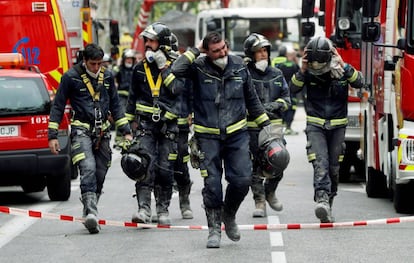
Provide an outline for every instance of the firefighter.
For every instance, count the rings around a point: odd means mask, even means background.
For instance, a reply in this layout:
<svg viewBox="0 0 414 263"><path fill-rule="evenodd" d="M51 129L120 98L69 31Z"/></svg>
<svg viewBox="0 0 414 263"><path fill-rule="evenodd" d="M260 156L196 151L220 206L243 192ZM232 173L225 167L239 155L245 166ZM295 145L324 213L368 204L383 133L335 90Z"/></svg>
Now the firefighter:
<svg viewBox="0 0 414 263"><path fill-rule="evenodd" d="M177 120L179 110L177 101L183 84L170 73L172 59L168 55L171 50L171 31L166 25L157 22L148 26L140 35L144 40L145 50L145 58L136 65L132 77L132 82L126 112L127 119L132 122L132 128L136 129L135 138L141 151L150 156L148 175L144 180L135 182L136 196L138 204L138 211L132 215L132 222L147 223L151 221L151 193L154 188L156 199L156 211L159 224L164 225L171 225L168 209L172 195L174 164L177 158L177 137L178 133Z"/></svg>
<svg viewBox="0 0 414 263"><path fill-rule="evenodd" d="M250 60L247 66L250 73L257 93L272 123L279 124L282 128L282 113L287 110L290 105L290 94L288 86L281 71L275 68L270 65L270 55L271 45L268 39L261 34L253 33L244 40L244 53ZM253 217L266 217L266 200L271 208L276 211L281 211L283 208L282 204L276 197L275 192L278 185L283 176L283 172L276 174L272 173L271 177L264 180L265 176L259 167L263 162L258 143L259 128L249 115L248 123L250 138L250 149L253 160L252 183L251 188L255 205L255 209L253 213Z"/></svg>
<svg viewBox="0 0 414 263"><path fill-rule="evenodd" d="M178 146L178 153L177 160L174 167L174 178L177 185L179 196L179 205L183 219L193 219L193 213L190 204L190 200L189 196L191 191L191 187L193 183L190 178L188 166L189 157L188 146L188 136L190 131L192 106L191 103L191 81L186 80L184 89L185 91L181 92L179 104L180 108L180 112L178 120L178 127L179 131L177 140ZM176 52L177 58L179 54L178 45L178 39L175 34L172 33L172 41L171 43L172 51Z"/></svg>
<svg viewBox="0 0 414 263"><path fill-rule="evenodd" d="M342 161L345 150L344 136L348 121L347 114L348 84L357 89L363 87L362 74L349 64L344 62L330 40L324 37L315 37L309 41L305 48L301 69L292 78L290 85L291 92L296 93L306 87L308 97L305 101L305 108L307 115L306 133L307 137L307 144L306 148L309 162L313 164L314 172L313 183L314 187L315 215L322 223L333 222L332 211L333 200L337 193L340 161Z"/></svg>
<svg viewBox="0 0 414 263"><path fill-rule="evenodd" d="M136 52L131 49L124 49L119 67L115 67L113 71L116 86L117 86L118 93L123 110L125 111L129 93L134 65L136 64ZM115 144L113 148L120 149L119 143L123 141L122 133L118 131L117 127L115 127L116 131Z"/></svg>
<svg viewBox="0 0 414 263"><path fill-rule="evenodd" d="M49 139L49 147L54 154L58 154L60 147L57 137L59 124L65 111L66 101L70 101L73 111L71 126L72 161L79 166L80 178L81 200L83 204L83 211L84 225L91 234L100 232L97 218L98 212L97 207L98 201L101 194L106 174L111 163L110 134L108 117L111 113L119 129L128 141L132 140L130 128L119 101L112 75L102 64L104 53L102 49L95 44L88 44L83 51L83 62L76 65L63 75L50 114L48 135Z"/></svg>
<svg viewBox="0 0 414 263"><path fill-rule="evenodd" d="M194 130L195 134L191 148L198 148L198 154L201 175L204 179L204 186L202 193L209 231L206 248L219 248L221 239L221 223L224 222L226 235L233 241L240 241L240 232L235 220L238 209L248 192L251 182L251 172L252 166L249 151L249 136L247 129L246 110L248 110L251 117L260 127L270 124L269 120L254 89L250 75L241 57L229 55L226 43L218 32L211 32L205 36L199 48L192 48L179 57L173 64L173 73L178 77L190 78L193 82L193 96ZM228 182L224 195L222 185L223 163L225 178ZM206 56L199 56L200 51L205 52Z"/></svg>
<svg viewBox="0 0 414 263"><path fill-rule="evenodd" d="M297 62L296 51L292 47L286 46L281 46L279 49L279 56L272 60L272 64L283 72L285 80L289 83L293 75L300 70L299 66ZM285 124L286 128L284 132L287 135L298 135L299 133L291 128L291 127L295 114L297 108L298 100L296 95L291 94L291 104L288 109L284 112L282 114L283 123Z"/></svg>

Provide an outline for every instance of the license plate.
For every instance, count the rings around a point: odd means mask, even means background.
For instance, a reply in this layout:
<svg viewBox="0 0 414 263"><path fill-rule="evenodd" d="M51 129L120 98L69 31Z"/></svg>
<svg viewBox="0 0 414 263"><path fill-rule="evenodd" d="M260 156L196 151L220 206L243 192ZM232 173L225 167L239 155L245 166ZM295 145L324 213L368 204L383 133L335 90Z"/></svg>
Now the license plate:
<svg viewBox="0 0 414 263"><path fill-rule="evenodd" d="M8 126L0 126L0 137L15 137L19 136L19 127L16 125L10 125Z"/></svg>

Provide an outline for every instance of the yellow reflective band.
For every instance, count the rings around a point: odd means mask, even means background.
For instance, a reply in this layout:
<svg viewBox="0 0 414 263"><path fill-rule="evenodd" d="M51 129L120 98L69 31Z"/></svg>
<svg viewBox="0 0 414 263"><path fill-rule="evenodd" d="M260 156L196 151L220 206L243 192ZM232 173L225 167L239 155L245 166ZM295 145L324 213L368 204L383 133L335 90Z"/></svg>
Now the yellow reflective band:
<svg viewBox="0 0 414 263"><path fill-rule="evenodd" d="M135 115L133 114L125 113L125 115L128 121L133 121L135 119Z"/></svg>
<svg viewBox="0 0 414 263"><path fill-rule="evenodd" d="M158 109L155 109L155 108L151 106L147 106L142 104L137 103L136 106L136 110L139 111L149 113L153 113L158 112Z"/></svg>
<svg viewBox="0 0 414 263"><path fill-rule="evenodd" d="M226 130L226 134L230 134L243 128L247 126L247 120L245 119L243 119L238 122L227 127Z"/></svg>
<svg viewBox="0 0 414 263"><path fill-rule="evenodd" d="M292 105L292 110L296 110L297 109L297 105Z"/></svg>
<svg viewBox="0 0 414 263"><path fill-rule="evenodd" d="M346 125L348 123L348 119L347 118L343 118L341 119L336 119L330 120L330 122L331 126Z"/></svg>
<svg viewBox="0 0 414 263"><path fill-rule="evenodd" d="M167 111L164 115L164 117L168 119L168 120L172 120L177 118L177 115L176 115L172 113Z"/></svg>
<svg viewBox="0 0 414 263"><path fill-rule="evenodd" d="M177 124L181 125L185 125L189 123L188 122L187 118L178 118L177 123Z"/></svg>
<svg viewBox="0 0 414 263"><path fill-rule="evenodd" d="M164 81L164 84L167 88L175 78L175 75L172 73L170 73Z"/></svg>
<svg viewBox="0 0 414 263"><path fill-rule="evenodd" d="M344 156L345 155L339 155L338 160L339 162L343 162Z"/></svg>
<svg viewBox="0 0 414 263"><path fill-rule="evenodd" d="M59 126L59 123L53 122L49 122L48 127L50 129L58 130Z"/></svg>
<svg viewBox="0 0 414 263"><path fill-rule="evenodd" d="M118 94L120 95L127 96L129 95L129 92L126 90L118 90Z"/></svg>
<svg viewBox="0 0 414 263"><path fill-rule="evenodd" d="M350 76L347 80L352 83L353 82L356 80L358 76L358 73L355 69L351 77Z"/></svg>
<svg viewBox="0 0 414 263"><path fill-rule="evenodd" d="M153 97L158 97L159 95L161 85L162 81L161 73L159 73L157 79L156 84L154 84L154 80L150 70L147 62L145 60L144 62L144 66L145 72L152 94Z"/></svg>
<svg viewBox="0 0 414 263"><path fill-rule="evenodd" d="M183 158L183 163L187 163L190 159L190 156L189 155L185 155Z"/></svg>
<svg viewBox="0 0 414 263"><path fill-rule="evenodd" d="M303 81L300 81L296 79L296 75L293 75L292 79L291 80L294 85L299 87L303 87L304 83Z"/></svg>
<svg viewBox="0 0 414 263"><path fill-rule="evenodd" d="M311 123L315 123L320 125L323 126L325 124L326 120L324 119L319 118L311 116L307 116L307 118L306 116L307 122Z"/></svg>
<svg viewBox="0 0 414 263"><path fill-rule="evenodd" d="M208 177L208 173L207 170L200 170L201 177Z"/></svg>
<svg viewBox="0 0 414 263"><path fill-rule="evenodd" d="M308 158L309 163L310 162L316 160L316 154L314 153L310 153L312 154L308 154L308 157L307 155Z"/></svg>
<svg viewBox="0 0 414 263"><path fill-rule="evenodd" d="M177 157L178 155L174 153L169 153L168 158L169 161L173 161L177 160Z"/></svg>
<svg viewBox="0 0 414 263"><path fill-rule="evenodd" d="M183 55L192 63L195 59L195 55L190 51L186 51Z"/></svg>
<svg viewBox="0 0 414 263"><path fill-rule="evenodd" d="M75 164L80 161L86 158L86 157L85 153L81 153L74 155L72 158L72 163Z"/></svg>
<svg viewBox="0 0 414 263"><path fill-rule="evenodd" d="M286 101L284 99L280 98L279 98L275 101L278 102L279 102L283 104L283 109L285 112L288 108L288 105Z"/></svg>
<svg viewBox="0 0 414 263"><path fill-rule="evenodd" d="M194 131L200 133L214 134L218 135L220 134L220 130L217 128L210 128L195 124L194 125Z"/></svg>
<svg viewBox="0 0 414 263"><path fill-rule="evenodd" d="M258 124L257 126L256 122L252 121L248 121L247 123L247 127L250 128L258 128Z"/></svg>
<svg viewBox="0 0 414 263"><path fill-rule="evenodd" d="M90 125L88 123L84 123L78 120L73 120L71 123L71 125L75 126L82 127L89 130L90 129Z"/></svg>
<svg viewBox="0 0 414 263"><path fill-rule="evenodd" d="M128 124L128 119L125 117L119 119L115 122L115 126L117 127L122 126Z"/></svg>
<svg viewBox="0 0 414 263"><path fill-rule="evenodd" d="M274 124L283 124L283 119L274 119L270 120L271 123Z"/></svg>
<svg viewBox="0 0 414 263"><path fill-rule="evenodd" d="M257 125L259 125L264 122L268 120L269 120L269 118L266 113L264 113L262 114L253 121L255 121Z"/></svg>

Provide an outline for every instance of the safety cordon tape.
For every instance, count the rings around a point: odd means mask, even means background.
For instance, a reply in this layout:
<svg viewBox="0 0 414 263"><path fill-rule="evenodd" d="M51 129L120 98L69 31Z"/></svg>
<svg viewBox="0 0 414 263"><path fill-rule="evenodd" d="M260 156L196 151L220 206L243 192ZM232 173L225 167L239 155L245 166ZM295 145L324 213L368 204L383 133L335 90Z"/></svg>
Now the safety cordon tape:
<svg viewBox="0 0 414 263"><path fill-rule="evenodd" d="M414 216L405 216L407 217L388 218L371 220L361 221L356 221L332 223L307 223L301 224L297 223L291 224L265 224L243 225L238 225L240 230L284 230L315 229L349 227L394 224L401 223L414 222ZM28 210L10 207L0 206L0 213L13 215L33 217L33 218L66 221L83 223L85 219L75 217L68 215L61 215L32 210ZM97 222L102 225L122 227L141 228L164 229L198 230L207 230L208 226L183 226L147 224L106 220L101 219Z"/></svg>

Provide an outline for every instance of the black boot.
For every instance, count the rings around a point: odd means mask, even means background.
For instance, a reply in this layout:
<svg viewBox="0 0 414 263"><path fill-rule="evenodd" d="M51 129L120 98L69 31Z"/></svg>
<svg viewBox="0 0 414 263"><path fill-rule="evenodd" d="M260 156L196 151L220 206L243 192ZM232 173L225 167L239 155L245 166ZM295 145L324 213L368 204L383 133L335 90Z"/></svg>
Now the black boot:
<svg viewBox="0 0 414 263"><path fill-rule="evenodd" d="M193 219L193 213L191 208L190 205L189 195L191 190L191 187L193 183L191 180L190 183L188 185L180 186L182 185L177 185L179 194L179 203L182 216L183 219Z"/></svg>
<svg viewBox="0 0 414 263"><path fill-rule="evenodd" d="M236 242L240 240L240 232L238 226L235 221L235 217L238 207L232 207L228 205L225 204L223 208L222 219L225 226L225 232L229 239Z"/></svg>
<svg viewBox="0 0 414 263"><path fill-rule="evenodd" d="M319 219L321 223L330 223L332 222L331 213L331 208L329 202L329 198L327 192L322 190L320 190L315 193L315 199L316 203L315 212L316 217Z"/></svg>
<svg viewBox="0 0 414 263"><path fill-rule="evenodd" d="M83 216L85 220L84 224L85 226L88 230L90 234L94 234L99 233L100 228L97 217L98 213L97 206L97 200L96 193L92 192L87 192L82 194L81 200L83 204Z"/></svg>
<svg viewBox="0 0 414 263"><path fill-rule="evenodd" d="M266 211L265 194L263 184L263 179L257 179L254 174L253 177L251 188L253 194L253 198L255 202L255 209L253 212L253 217L265 217L266 215Z"/></svg>
<svg viewBox="0 0 414 263"><path fill-rule="evenodd" d="M220 248L221 234L221 217L222 209L220 208L210 209L212 208L205 208L208 226L209 232L208 239L206 247L209 248Z"/></svg>
<svg viewBox="0 0 414 263"><path fill-rule="evenodd" d="M151 190L147 187L139 187L141 188L136 188L136 196L138 204L138 212L134 213L132 217L132 222L137 223L141 223L145 224L150 223L151 217Z"/></svg>
<svg viewBox="0 0 414 263"><path fill-rule="evenodd" d="M272 209L276 211L280 211L283 210L283 206L281 202L277 199L275 192L281 178L274 178L270 179L266 179L264 186L266 199L269 205Z"/></svg>
<svg viewBox="0 0 414 263"><path fill-rule="evenodd" d="M168 188L164 188L160 187L158 197L156 201L156 210L158 218L158 224L161 225L171 225L171 218L169 217L169 213L168 209L170 204L170 202L172 195L172 187Z"/></svg>

